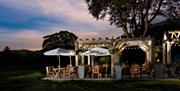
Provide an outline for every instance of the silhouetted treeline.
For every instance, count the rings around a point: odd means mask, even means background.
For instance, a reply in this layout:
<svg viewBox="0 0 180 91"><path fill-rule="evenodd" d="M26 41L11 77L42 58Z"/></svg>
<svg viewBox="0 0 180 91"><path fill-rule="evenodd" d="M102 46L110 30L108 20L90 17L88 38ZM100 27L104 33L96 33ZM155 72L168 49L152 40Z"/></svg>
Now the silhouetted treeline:
<svg viewBox="0 0 180 91"><path fill-rule="evenodd" d="M57 66L59 64L58 59L58 57L56 56L47 56L43 55L43 51L37 51L21 50L11 50L7 49L9 50L5 50L1 52L0 53L0 69L5 69L3 68L10 69L20 69L24 70L29 69L38 69L45 70L45 66L49 65L53 66ZM66 67L70 62L69 56L61 56L61 65L62 67ZM72 60L72 64L75 65L75 57L71 57L71 58L73 61Z"/></svg>
<svg viewBox="0 0 180 91"><path fill-rule="evenodd" d="M42 53L39 51L34 51L36 52L25 50L8 50L10 51L6 51L0 52L0 56L1 60L0 59L0 64L3 65L9 64L10 66L10 64L21 65L30 64L28 65L33 64L39 64L41 59Z"/></svg>
<svg viewBox="0 0 180 91"><path fill-rule="evenodd" d="M8 50L0 52L0 67L3 68L8 68L10 69L11 67L15 69L18 68L26 69L27 68L34 68L38 69L42 67L43 65L44 67L44 63L43 61L44 57L42 51L37 51L21 50Z"/></svg>

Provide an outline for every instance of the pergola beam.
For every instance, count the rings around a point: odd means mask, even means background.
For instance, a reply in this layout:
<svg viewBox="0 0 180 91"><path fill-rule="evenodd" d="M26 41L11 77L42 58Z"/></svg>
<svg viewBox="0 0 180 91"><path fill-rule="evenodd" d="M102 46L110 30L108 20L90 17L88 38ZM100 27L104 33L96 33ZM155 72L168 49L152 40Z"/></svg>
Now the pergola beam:
<svg viewBox="0 0 180 91"><path fill-rule="evenodd" d="M171 59L172 61L171 54L171 46L176 43L178 43L179 45L180 41L180 30L176 30L174 31L169 31L166 33L164 33L163 42L163 63L166 64L171 64Z"/></svg>

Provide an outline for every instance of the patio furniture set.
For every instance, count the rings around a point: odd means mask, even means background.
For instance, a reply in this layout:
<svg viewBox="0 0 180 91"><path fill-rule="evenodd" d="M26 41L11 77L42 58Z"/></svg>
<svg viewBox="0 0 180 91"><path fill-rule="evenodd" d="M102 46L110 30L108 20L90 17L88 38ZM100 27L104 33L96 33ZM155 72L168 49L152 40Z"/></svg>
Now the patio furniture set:
<svg viewBox="0 0 180 91"><path fill-rule="evenodd" d="M137 64L132 64L131 66L124 64L122 66L122 75L126 76L129 75L133 78L136 77L141 77L146 75L149 74L148 67L146 64L139 65Z"/></svg>
<svg viewBox="0 0 180 91"><path fill-rule="evenodd" d="M62 68L51 66L46 66L46 77L52 79L74 79L78 78L78 74L77 72L78 68L77 67L68 65L66 68ZM99 65L91 67L88 65L87 65L84 70L85 70L85 75L84 73L85 78L107 78L108 76L108 65Z"/></svg>
<svg viewBox="0 0 180 91"><path fill-rule="evenodd" d="M65 68L56 67L56 68L53 66L46 66L46 70L47 74L46 77L53 79L66 79L75 78L76 76L76 68L72 66L68 66Z"/></svg>

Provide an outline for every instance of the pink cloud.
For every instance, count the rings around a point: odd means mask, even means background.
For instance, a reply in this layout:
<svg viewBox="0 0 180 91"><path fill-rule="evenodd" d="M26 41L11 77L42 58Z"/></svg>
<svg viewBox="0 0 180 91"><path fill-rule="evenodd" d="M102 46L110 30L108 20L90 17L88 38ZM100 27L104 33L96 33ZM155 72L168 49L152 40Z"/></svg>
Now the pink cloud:
<svg viewBox="0 0 180 91"><path fill-rule="evenodd" d="M3 37L0 41L0 50L1 50L7 45L11 47L9 48L16 49L22 49L26 48L31 49L39 49L43 48L41 47L43 40L43 36L58 32L61 30L66 30L74 33L80 37L80 38L84 38L89 37L87 38L98 37L106 37L106 36L110 37L114 36L115 37L121 34L121 32L115 27L108 24L107 17L104 21L100 20L98 21L90 15L87 9L87 4L86 6L85 0L34 0L1 0L0 2L4 2L2 3L10 6L10 7L22 9L33 13L40 13L46 16L55 17L60 20L63 20L63 24L57 24L53 25L49 24L51 26L42 26L43 28L38 30L36 29L28 29L20 30L17 32L13 32L9 30L6 30L0 29L1 32L3 32L1 37ZM47 22L43 22L47 24L49 23Z"/></svg>

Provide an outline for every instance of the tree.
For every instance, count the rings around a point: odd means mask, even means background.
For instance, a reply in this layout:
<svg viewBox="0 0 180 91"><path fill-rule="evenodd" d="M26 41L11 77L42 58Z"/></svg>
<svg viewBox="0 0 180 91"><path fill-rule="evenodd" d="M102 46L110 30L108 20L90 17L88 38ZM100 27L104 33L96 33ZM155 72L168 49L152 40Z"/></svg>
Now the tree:
<svg viewBox="0 0 180 91"><path fill-rule="evenodd" d="M146 37L151 25L153 20L159 15L165 15L165 13L167 14L166 15L170 14L177 18L178 19L180 15L179 14L180 10L179 3L176 3L180 1L180 0L86 0L86 2L88 5L88 9L90 13L91 14L97 19L104 19L107 14L109 14L109 19L110 23L118 27L121 27L127 37ZM171 12L165 12L165 11L169 10L173 11ZM171 1L173 3L168 3ZM172 12L174 13L172 15ZM176 6L173 6L174 5ZM173 8L170 8L171 7Z"/></svg>
<svg viewBox="0 0 180 91"><path fill-rule="evenodd" d="M56 33L42 37L44 38L43 45L42 46L44 50L48 50L60 47L62 48L69 49L74 49L75 47L75 41L76 41L78 37L74 34L67 31L61 31L58 33Z"/></svg>
<svg viewBox="0 0 180 91"><path fill-rule="evenodd" d="M11 49L7 46L6 46L3 51L5 52L9 52L10 50Z"/></svg>

